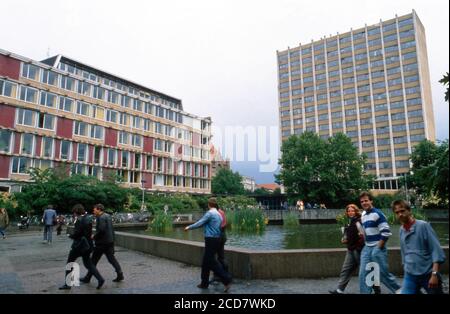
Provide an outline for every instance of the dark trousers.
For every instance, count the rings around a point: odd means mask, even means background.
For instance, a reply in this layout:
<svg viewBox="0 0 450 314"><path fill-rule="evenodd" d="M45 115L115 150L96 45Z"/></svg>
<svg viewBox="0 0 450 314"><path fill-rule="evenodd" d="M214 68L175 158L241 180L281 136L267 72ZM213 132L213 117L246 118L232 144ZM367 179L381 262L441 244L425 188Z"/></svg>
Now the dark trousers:
<svg viewBox="0 0 450 314"><path fill-rule="evenodd" d="M209 285L209 279L210 271L213 271L215 275L219 278L224 285L228 285L231 281L231 277L229 273L225 271L220 263L216 259L216 253L217 255L221 244L220 238L205 237L205 249L202 263L201 272L201 284L206 287Z"/></svg>
<svg viewBox="0 0 450 314"><path fill-rule="evenodd" d="M118 262L114 255L114 243L110 243L112 244L100 245L96 245L93 252L92 257L92 262L96 267L96 265L104 253L108 261L114 268L117 274L123 273L122 272L121 267ZM90 272L88 272L85 278L90 279L93 274Z"/></svg>
<svg viewBox="0 0 450 314"><path fill-rule="evenodd" d="M339 278L338 288L343 291L344 291L347 286L354 271L358 269L359 268L360 260L360 251L356 250L347 250L344 262L342 266L341 271Z"/></svg>
<svg viewBox="0 0 450 314"><path fill-rule="evenodd" d="M90 251L84 254L80 254L77 250L72 249L69 253L68 259L67 260L67 264L76 261L77 258L81 256L85 267L91 275L92 276L93 275L98 281L102 281L103 279L96 267L90 258ZM70 270L66 270L66 277L71 272Z"/></svg>
<svg viewBox="0 0 450 314"><path fill-rule="evenodd" d="M224 247L227 240L225 231L224 233L223 231L220 238L220 242L217 254L218 260L218 261L222 266L226 273L227 271L228 273L228 265L225 260L224 251Z"/></svg>

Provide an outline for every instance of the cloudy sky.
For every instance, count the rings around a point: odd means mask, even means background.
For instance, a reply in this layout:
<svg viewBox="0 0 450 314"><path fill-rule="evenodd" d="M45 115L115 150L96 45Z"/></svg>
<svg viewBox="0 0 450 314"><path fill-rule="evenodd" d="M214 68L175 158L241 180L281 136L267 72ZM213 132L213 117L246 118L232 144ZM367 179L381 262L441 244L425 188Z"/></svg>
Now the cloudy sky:
<svg viewBox="0 0 450 314"><path fill-rule="evenodd" d="M151 0L147 1L137 0L118 1L82 0L3 0L0 12L0 48L37 60L45 59L48 55L62 54L181 99L186 111L201 116L210 116L219 131L239 127L255 128L265 126L268 136L270 126L278 126L276 50L281 50L327 36L372 24L408 13L415 9L426 30L437 139L447 139L449 132L449 107L443 98L444 88L437 82L449 68L449 0L370 0L311 1L289 0ZM273 182L273 173L260 171L261 161L252 161L252 152L245 152L244 161L236 161L232 151L221 142L216 144L232 159L232 166L242 174L255 177L259 183ZM263 147L271 153L271 159L277 158L278 136L273 136L266 141L270 147Z"/></svg>

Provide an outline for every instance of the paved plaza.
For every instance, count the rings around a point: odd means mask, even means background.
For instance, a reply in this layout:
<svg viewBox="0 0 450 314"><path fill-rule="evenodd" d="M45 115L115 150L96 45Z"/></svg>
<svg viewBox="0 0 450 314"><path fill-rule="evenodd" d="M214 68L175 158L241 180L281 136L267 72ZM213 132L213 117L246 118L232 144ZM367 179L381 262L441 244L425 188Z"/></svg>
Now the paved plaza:
<svg viewBox="0 0 450 314"><path fill-rule="evenodd" d="M21 233L11 233L6 240L0 239L0 293L28 293L37 294L41 293L84 294L125 294L136 293L167 294L171 293L180 294L217 294L222 293L223 288L222 284L214 284L205 290L200 290L196 286L200 281L200 268L138 252L116 247L116 256L124 271L125 281L118 283L114 283L115 274L112 267L103 256L98 265L99 270L106 280L104 287L100 290L96 290L97 281L93 278L90 284L83 284L68 291L61 291L57 288L64 283L64 269L67 257L72 242L65 233L59 236L54 235L54 243L50 245L42 243L42 234L34 230ZM318 279L299 279L251 280L235 279L229 294L323 294L336 287L338 277ZM357 277L353 277L347 289L346 293L358 293L358 284ZM80 257L77 261L81 266L81 277L86 273ZM445 289L448 294L448 275L445 275ZM383 292L387 293L386 288L382 287Z"/></svg>

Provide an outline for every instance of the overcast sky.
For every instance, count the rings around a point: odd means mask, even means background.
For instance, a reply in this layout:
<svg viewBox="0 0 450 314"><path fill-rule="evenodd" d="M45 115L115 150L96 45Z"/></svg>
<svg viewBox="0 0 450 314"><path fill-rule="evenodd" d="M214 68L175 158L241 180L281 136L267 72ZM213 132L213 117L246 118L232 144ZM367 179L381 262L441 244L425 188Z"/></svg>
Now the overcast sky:
<svg viewBox="0 0 450 314"><path fill-rule="evenodd" d="M449 0L361 0L357 1L243 0L174 0L152 1L132 0L122 1L3 0L0 12L0 48L37 60L45 59L48 55L62 54L142 84L182 100L185 111L201 116L210 116L217 127L234 126L278 126L277 71L276 50L282 50L332 34L341 33L378 22L409 13L415 9L426 31L437 139L447 139L449 132L449 105L443 101L444 88L437 82L449 68ZM233 167L242 174L253 176L260 182L273 182L272 174L258 172L257 162L233 162Z"/></svg>

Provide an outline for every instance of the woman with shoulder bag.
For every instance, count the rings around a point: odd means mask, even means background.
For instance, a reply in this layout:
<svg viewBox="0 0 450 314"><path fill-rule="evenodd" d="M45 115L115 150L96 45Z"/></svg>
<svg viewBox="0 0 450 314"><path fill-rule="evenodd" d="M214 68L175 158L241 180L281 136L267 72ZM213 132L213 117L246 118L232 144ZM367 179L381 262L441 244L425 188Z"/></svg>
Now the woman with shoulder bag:
<svg viewBox="0 0 450 314"><path fill-rule="evenodd" d="M350 204L346 206L345 215L349 218L350 222L344 229L344 233L340 243L346 244L347 250L344 262L342 266L337 289L329 291L332 294L343 294L353 272L359 268L361 251L364 245L364 231L361 224L361 215L358 206L354 204ZM379 291L379 287L374 287L374 291Z"/></svg>

